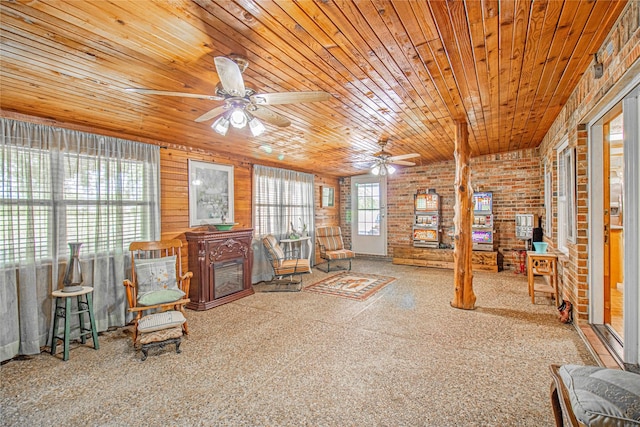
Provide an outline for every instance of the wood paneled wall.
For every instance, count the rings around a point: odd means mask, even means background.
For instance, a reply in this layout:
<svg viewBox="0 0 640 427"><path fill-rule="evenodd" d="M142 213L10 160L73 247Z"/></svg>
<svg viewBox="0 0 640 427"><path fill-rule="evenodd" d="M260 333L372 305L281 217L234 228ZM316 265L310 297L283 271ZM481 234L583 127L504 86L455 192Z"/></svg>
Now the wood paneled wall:
<svg viewBox="0 0 640 427"><path fill-rule="evenodd" d="M340 186L339 179L332 177L323 176L316 174L314 181L314 191L316 195L315 200L315 227L328 226L340 226ZM335 194L333 207L322 207L322 187L324 186L333 187ZM321 262L319 255L319 250L316 245L315 256L315 264Z"/></svg>
<svg viewBox="0 0 640 427"><path fill-rule="evenodd" d="M161 149L161 209L162 239L180 238L185 245L183 249L183 270L186 271L188 260L185 232L190 231L206 230L207 227L189 228L188 197L188 159L234 166L234 221L239 223L238 227L252 228L252 181L253 165L245 161L223 156L214 152L204 153L172 148ZM315 174L314 179L315 185L315 226L334 225L339 225L339 188L338 179L333 177ZM335 206L323 208L321 204L321 186L333 186L336 192ZM269 164L268 166L278 167L278 165Z"/></svg>
<svg viewBox="0 0 640 427"><path fill-rule="evenodd" d="M179 238L186 242L183 232L190 231L206 230L208 227L202 227L189 228L188 181L188 163L189 159L225 165L230 165L234 167L234 221L239 224L238 227L251 228L252 224L251 204L252 196L252 165L247 163L218 156L214 153L197 153L174 149L161 149L161 209L162 239Z"/></svg>
<svg viewBox="0 0 640 427"><path fill-rule="evenodd" d="M204 231L208 228L202 226L193 228L189 227L189 202L188 163L189 159L226 165L234 165L234 221L238 223L238 227L252 228L251 204L252 196L252 166L247 163L219 156L214 153L201 153L171 148L161 149L160 155L161 203L161 235L162 239L180 238L183 242L182 258L183 262L183 271L188 271L188 253L185 232L190 231Z"/></svg>

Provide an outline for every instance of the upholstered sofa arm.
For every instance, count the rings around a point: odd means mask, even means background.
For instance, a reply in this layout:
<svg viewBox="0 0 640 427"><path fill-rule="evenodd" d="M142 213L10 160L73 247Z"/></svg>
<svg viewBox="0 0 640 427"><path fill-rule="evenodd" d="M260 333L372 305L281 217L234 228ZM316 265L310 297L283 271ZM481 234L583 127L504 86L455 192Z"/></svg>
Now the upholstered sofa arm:
<svg viewBox="0 0 640 427"><path fill-rule="evenodd" d="M640 375L631 372L594 366L566 365L551 365L551 374L554 381L551 388L552 406L556 420L556 424L562 426L562 412L564 412L572 425L579 426L601 425L606 426L640 426Z"/></svg>

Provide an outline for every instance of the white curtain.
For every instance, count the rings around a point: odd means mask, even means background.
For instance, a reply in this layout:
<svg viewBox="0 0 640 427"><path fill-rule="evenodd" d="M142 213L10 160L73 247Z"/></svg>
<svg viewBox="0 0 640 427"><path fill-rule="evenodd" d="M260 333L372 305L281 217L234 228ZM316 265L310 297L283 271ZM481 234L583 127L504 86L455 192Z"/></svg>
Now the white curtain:
<svg viewBox="0 0 640 427"><path fill-rule="evenodd" d="M300 232L305 225L308 233L313 239L314 233L314 175L290 170L255 165L253 177L253 220L255 240L253 245L254 253L254 262L252 278L253 283L272 278L272 271L267 261L263 246L260 239L263 235L272 234L279 240L288 236L292 228Z"/></svg>
<svg viewBox="0 0 640 427"><path fill-rule="evenodd" d="M85 286L92 286L95 317L98 331L127 323L127 309L123 281L128 264L128 244L135 240L155 240L160 237L159 210L159 147L110 137L5 119L0 119L0 158L2 162L0 189L0 326L0 362L21 354L38 354L41 346L50 345L53 310L52 291L60 287L69 255L69 242L82 242L80 256Z"/></svg>

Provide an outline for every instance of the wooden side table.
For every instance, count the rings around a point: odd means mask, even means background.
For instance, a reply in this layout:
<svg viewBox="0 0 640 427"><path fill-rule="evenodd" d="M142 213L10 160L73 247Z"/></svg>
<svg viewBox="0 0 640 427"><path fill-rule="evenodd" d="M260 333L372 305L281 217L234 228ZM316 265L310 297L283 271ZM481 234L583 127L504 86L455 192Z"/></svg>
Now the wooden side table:
<svg viewBox="0 0 640 427"><path fill-rule="evenodd" d="M532 304L535 304L535 292L540 292L553 294L557 305L559 304L558 283L558 270L557 263L558 259L557 255L550 253L540 253L533 251L527 251L528 277L528 285L529 295L531 296ZM549 284L536 287L534 283L534 275L538 275L547 276L549 279Z"/></svg>
<svg viewBox="0 0 640 427"><path fill-rule="evenodd" d="M73 292L65 292L60 289L51 293L55 300L55 308L53 328L51 343L51 354L56 355L57 341L59 340L63 341L63 361L69 360L69 347L70 337L71 315L78 315L81 343L86 344L86 335L91 335L95 351L99 349L99 345L95 323L92 299L93 287L82 286L81 290ZM64 329L62 338L57 335L59 318L64 319ZM89 315L90 328L85 328L85 321L84 317L85 313ZM72 311L72 299L75 297L77 301L77 311Z"/></svg>

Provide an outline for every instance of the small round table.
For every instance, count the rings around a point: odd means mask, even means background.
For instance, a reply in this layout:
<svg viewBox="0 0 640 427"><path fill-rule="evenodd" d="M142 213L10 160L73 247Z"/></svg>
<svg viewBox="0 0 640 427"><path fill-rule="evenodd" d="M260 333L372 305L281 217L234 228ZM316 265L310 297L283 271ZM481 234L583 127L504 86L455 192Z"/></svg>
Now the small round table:
<svg viewBox="0 0 640 427"><path fill-rule="evenodd" d="M302 242L306 242L307 246L307 251L306 258L311 262L312 245L311 236L304 236L296 239L281 239L279 243L283 243L287 245L287 252L290 253L292 252L294 243L300 243L300 248L302 251ZM302 254L299 255L302 257Z"/></svg>
<svg viewBox="0 0 640 427"><path fill-rule="evenodd" d="M91 335L95 351L99 349L99 345L95 323L92 300L93 287L82 286L81 290L70 292L66 292L61 289L52 292L52 295L55 299L55 310L53 328L51 343L51 354L56 355L57 340L63 341L63 361L69 360L69 348L71 321L71 315L78 315L81 343L86 344L86 335ZM63 336L57 336L59 318L64 319L64 332ZM84 316L86 312L89 316L90 328L85 328L85 321ZM75 296L77 303L77 311L72 311L72 300Z"/></svg>

